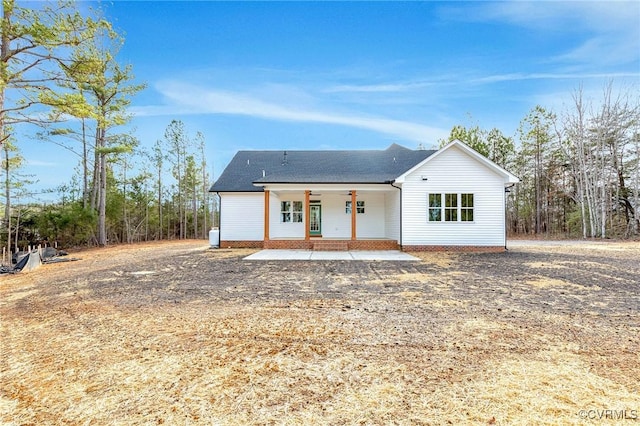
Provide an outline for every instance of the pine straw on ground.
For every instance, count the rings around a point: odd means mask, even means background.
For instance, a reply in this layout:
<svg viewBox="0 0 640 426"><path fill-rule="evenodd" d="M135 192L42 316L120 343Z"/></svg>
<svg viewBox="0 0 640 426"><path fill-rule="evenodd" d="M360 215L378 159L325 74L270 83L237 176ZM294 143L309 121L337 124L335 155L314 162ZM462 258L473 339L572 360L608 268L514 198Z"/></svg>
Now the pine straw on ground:
<svg viewBox="0 0 640 426"><path fill-rule="evenodd" d="M242 262L250 250L209 250L199 241L122 247L73 254L83 261L44 267L29 275L0 277L0 422L10 425L117 424L596 424L601 410L625 410L626 417L640 416L640 320L637 276L640 266L629 263L639 246L629 244L629 250L570 249L551 251L534 246L503 254L423 254L421 263L351 262ZM580 417L579 410L590 410L591 420Z"/></svg>

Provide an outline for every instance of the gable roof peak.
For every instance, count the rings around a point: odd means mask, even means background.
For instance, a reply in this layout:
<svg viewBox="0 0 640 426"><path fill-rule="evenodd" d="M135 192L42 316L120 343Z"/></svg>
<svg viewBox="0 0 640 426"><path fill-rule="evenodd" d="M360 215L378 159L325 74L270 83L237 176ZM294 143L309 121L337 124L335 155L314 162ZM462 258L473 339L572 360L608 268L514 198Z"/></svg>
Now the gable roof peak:
<svg viewBox="0 0 640 426"><path fill-rule="evenodd" d="M385 151L408 151L412 151L412 150L396 143L392 143Z"/></svg>

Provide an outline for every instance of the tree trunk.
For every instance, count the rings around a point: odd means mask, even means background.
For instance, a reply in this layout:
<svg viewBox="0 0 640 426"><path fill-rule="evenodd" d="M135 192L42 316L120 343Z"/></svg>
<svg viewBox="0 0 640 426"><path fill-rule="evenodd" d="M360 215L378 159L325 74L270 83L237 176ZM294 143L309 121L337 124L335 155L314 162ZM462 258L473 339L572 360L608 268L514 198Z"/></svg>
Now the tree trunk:
<svg viewBox="0 0 640 426"><path fill-rule="evenodd" d="M83 157L82 161L83 165L83 207L85 210L88 206L89 197L88 168L88 152L86 136L86 125L84 117L81 121L82 140L83 150Z"/></svg>
<svg viewBox="0 0 640 426"><path fill-rule="evenodd" d="M197 188L194 183L192 202L193 225L193 232L194 238L198 238L198 221L197 200L197 192L198 194Z"/></svg>
<svg viewBox="0 0 640 426"><path fill-rule="evenodd" d="M10 184L10 170L9 151L8 146L4 143L3 148L5 158L4 160L5 184L5 203L4 222L6 227L7 233L7 250L10 255L11 251L12 230L11 219L11 207Z"/></svg>
<svg viewBox="0 0 640 426"><path fill-rule="evenodd" d="M100 150L98 153L99 162L98 209L98 245L102 247L107 245L106 224L106 203L107 181L106 153ZM97 147L104 148L105 140L105 130L102 128L98 128L97 132L98 136Z"/></svg>
<svg viewBox="0 0 640 426"><path fill-rule="evenodd" d="M159 232L159 239L162 240L163 238L163 218L162 195L162 186L161 169L159 169L158 172L158 204L159 224L158 228Z"/></svg>

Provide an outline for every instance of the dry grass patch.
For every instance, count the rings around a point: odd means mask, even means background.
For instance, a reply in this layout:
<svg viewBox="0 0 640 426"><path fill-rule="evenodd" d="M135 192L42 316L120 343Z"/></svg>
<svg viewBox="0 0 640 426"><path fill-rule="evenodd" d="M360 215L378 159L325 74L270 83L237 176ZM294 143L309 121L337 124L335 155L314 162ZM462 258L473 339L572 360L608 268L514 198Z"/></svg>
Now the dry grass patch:
<svg viewBox="0 0 640 426"><path fill-rule="evenodd" d="M495 419L495 424L531 425L583 424L584 420L579 414L580 410L598 409L635 410L640 402L638 395L626 387L594 373L587 363L580 357L567 350L553 348L531 354L488 362L484 367L485 371L472 379L467 383L461 383L448 390L444 390L439 399L459 400L466 409L458 413L457 420L464 423L468 422L487 423Z"/></svg>
<svg viewBox="0 0 640 426"><path fill-rule="evenodd" d="M528 262L524 263L524 265L530 268L538 269L540 268L563 269L567 267L567 266L559 262L550 263L550 262Z"/></svg>
<svg viewBox="0 0 640 426"><path fill-rule="evenodd" d="M599 288L597 301L562 268L560 275L531 276L531 267L521 268L523 258L537 263L541 256L511 258L505 255L471 256L432 253L441 263L414 262L408 267L390 263L344 262L241 262L242 250L209 250L194 242L169 247L164 256L155 248L136 259L132 250L111 251L111 256L94 256L70 266L51 265L25 277L12 276L0 283L0 423L9 425L108 424L130 425L147 424L197 425L340 424L582 424L579 409L640 409L639 319L635 289L627 280ZM577 293L582 293L581 305L576 304Z"/></svg>
<svg viewBox="0 0 640 426"><path fill-rule="evenodd" d="M541 276L535 279L527 280L527 284L537 288L544 289L548 288L563 287L584 290L598 291L601 287L594 286L590 287L586 287L582 285L572 283L565 280L547 277L545 276Z"/></svg>
<svg viewBox="0 0 640 426"><path fill-rule="evenodd" d="M239 249L211 249L207 251L207 256L212 259L218 259L239 257L244 258L261 250L257 249L243 249L237 248Z"/></svg>
<svg viewBox="0 0 640 426"><path fill-rule="evenodd" d="M427 263L431 265L436 266L440 268L449 268L456 263L459 254L455 253L448 252L442 251L444 252L411 252L410 254L422 260L423 263Z"/></svg>

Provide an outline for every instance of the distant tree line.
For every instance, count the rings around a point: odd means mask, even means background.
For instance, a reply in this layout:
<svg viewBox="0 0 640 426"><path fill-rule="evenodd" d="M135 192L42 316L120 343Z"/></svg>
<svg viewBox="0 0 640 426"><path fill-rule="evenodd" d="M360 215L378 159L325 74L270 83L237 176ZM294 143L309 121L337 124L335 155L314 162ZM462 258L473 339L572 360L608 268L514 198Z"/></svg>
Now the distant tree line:
<svg viewBox="0 0 640 426"><path fill-rule="evenodd" d="M515 137L504 136L497 128L487 132L478 126L455 126L443 144L455 139L459 139L520 178L521 182L510 189L507 204L508 231L513 235L560 237L637 238L640 234L640 118L640 105L637 88L616 91L611 81L604 86L601 99L587 100L581 87L572 93L572 104L559 114L540 106L535 106L521 122Z"/></svg>
<svg viewBox="0 0 640 426"><path fill-rule="evenodd" d="M144 150L135 136L122 130L132 117L128 111L131 98L145 87L135 83L131 66L119 64L117 56L124 39L97 10L81 13L73 1L33 3L4 0L2 4L0 75L0 141L2 172L0 179L2 187L0 241L9 252L39 242L57 242L65 246L89 245L177 238L205 238L213 221L213 200L208 191L210 177L207 171L204 136L198 133L192 138L182 122L173 121L167 126L164 139L157 141L151 150ZM30 178L21 172L23 160L16 140L17 128L24 130L29 125L41 142L56 144L78 160L73 181L51 190L60 199L53 203L26 203Z"/></svg>

